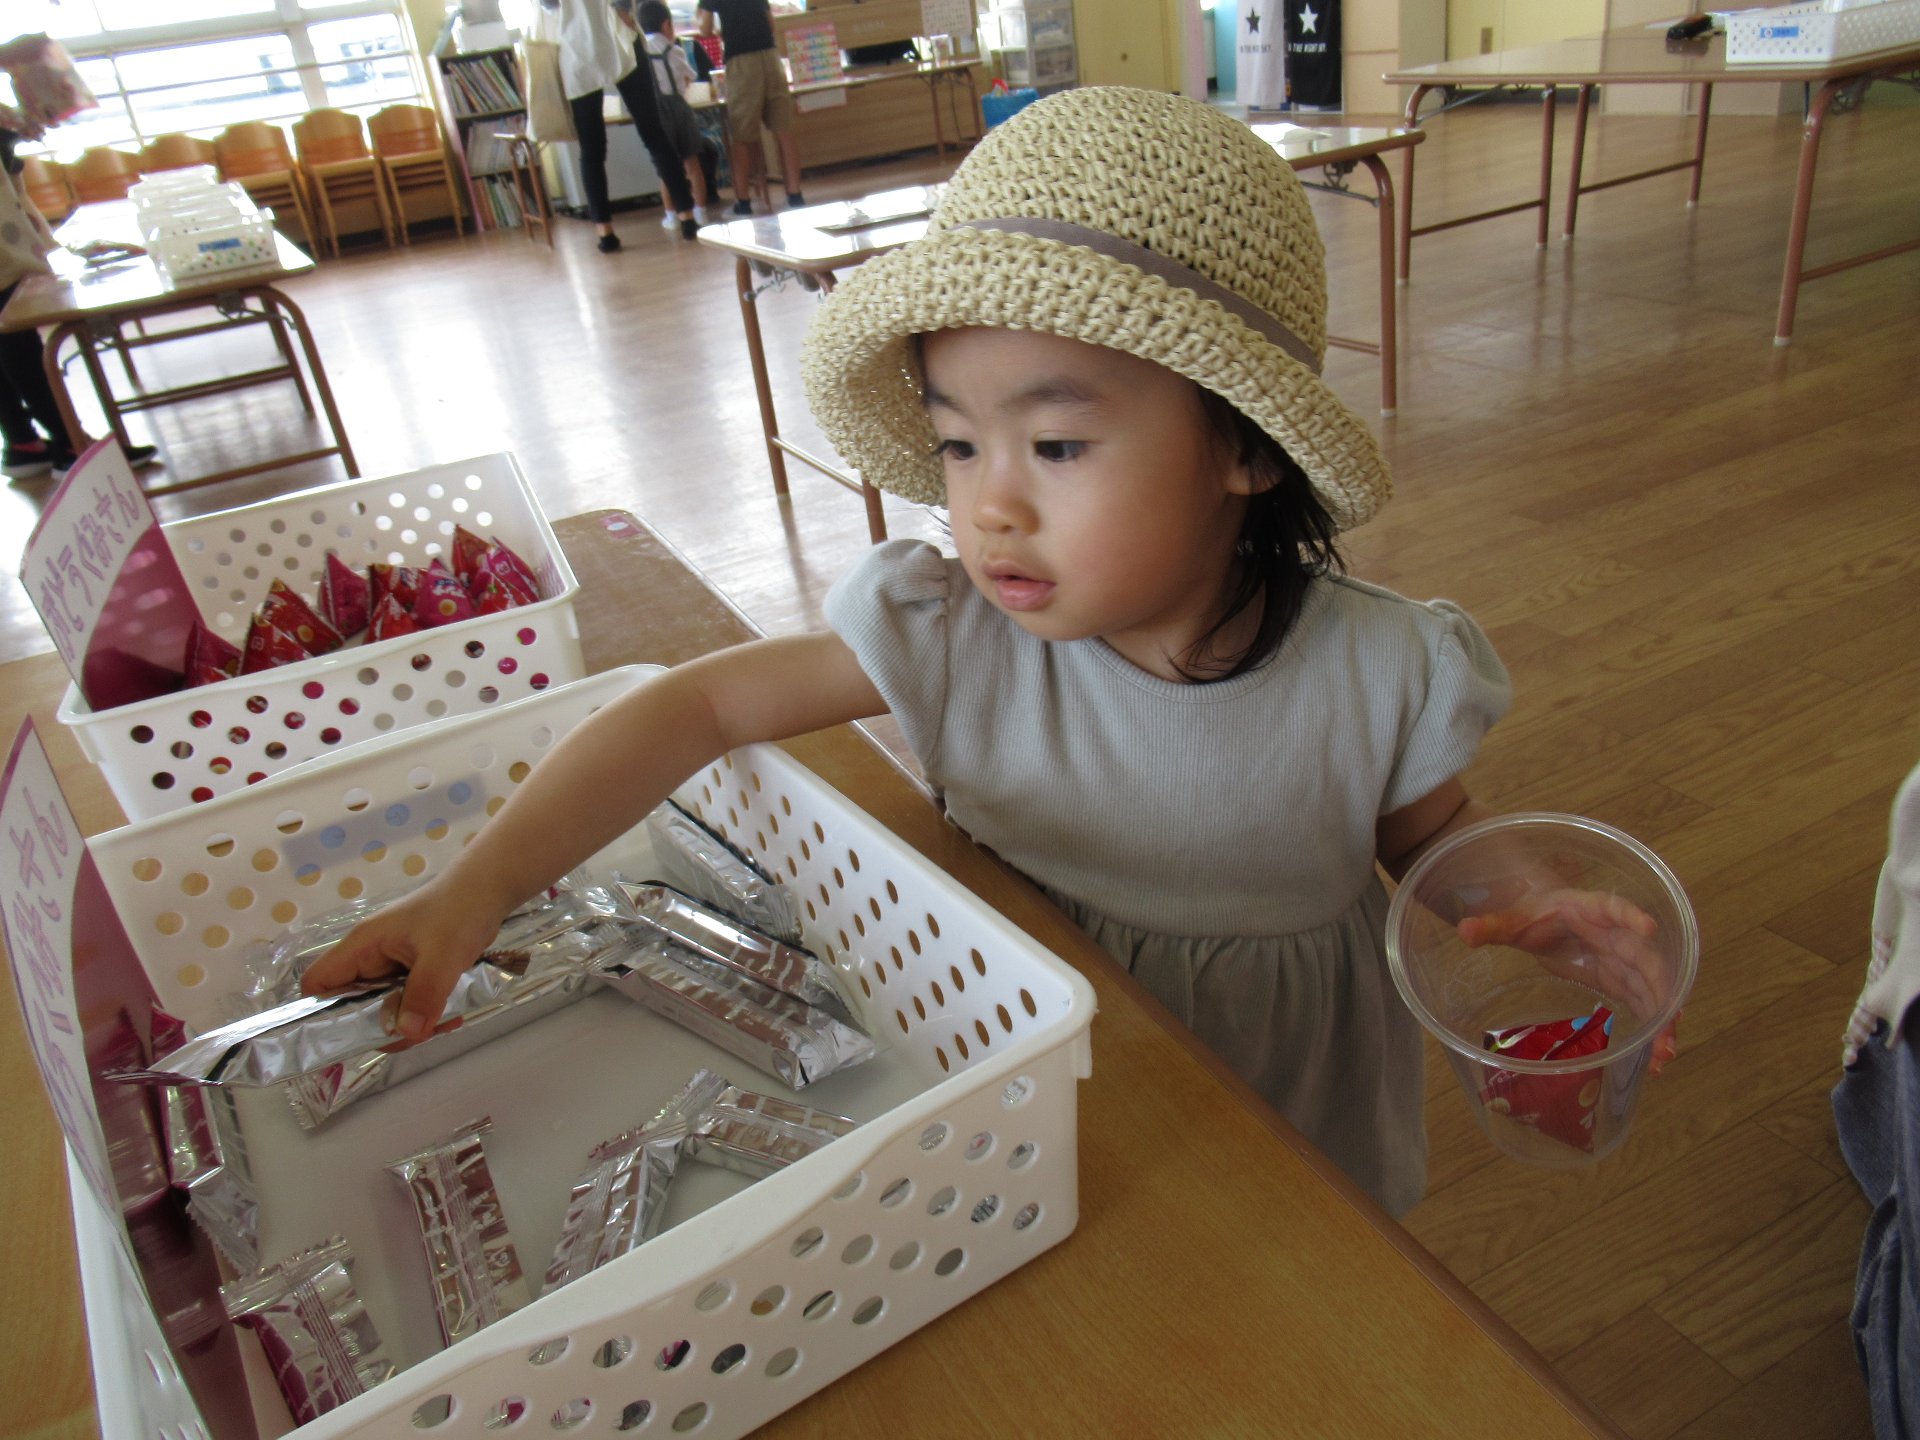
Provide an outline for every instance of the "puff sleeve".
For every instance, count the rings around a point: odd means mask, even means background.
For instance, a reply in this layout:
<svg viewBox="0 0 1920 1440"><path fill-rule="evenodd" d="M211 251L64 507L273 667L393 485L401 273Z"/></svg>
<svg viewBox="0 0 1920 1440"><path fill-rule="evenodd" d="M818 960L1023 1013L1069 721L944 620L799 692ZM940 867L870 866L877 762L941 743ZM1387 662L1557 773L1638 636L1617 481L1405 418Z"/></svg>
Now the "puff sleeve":
<svg viewBox="0 0 1920 1440"><path fill-rule="evenodd" d="M1424 699L1404 731L1382 804L1382 813L1390 813L1415 802L1470 765L1486 732L1507 712L1513 695L1508 674L1482 629L1456 605L1438 599L1419 608L1426 613L1420 628L1427 642L1427 680Z"/></svg>
<svg viewBox="0 0 1920 1440"><path fill-rule="evenodd" d="M847 644L888 705L912 751L926 769L935 769L949 687L951 565L934 546L918 540L898 539L875 546L828 592L824 607L828 625Z"/></svg>

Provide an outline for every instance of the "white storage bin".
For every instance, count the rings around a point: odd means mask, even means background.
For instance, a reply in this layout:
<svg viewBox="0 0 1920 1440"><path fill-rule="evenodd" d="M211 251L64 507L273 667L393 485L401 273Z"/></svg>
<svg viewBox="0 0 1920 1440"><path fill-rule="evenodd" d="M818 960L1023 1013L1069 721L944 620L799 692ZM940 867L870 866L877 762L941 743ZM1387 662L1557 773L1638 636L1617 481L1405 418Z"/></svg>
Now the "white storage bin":
<svg viewBox="0 0 1920 1440"><path fill-rule="evenodd" d="M545 598L531 605L371 644L350 644L328 655L95 713L70 685L58 711L131 819L150 817L244 787L313 756L393 730L515 699L584 675L573 603L577 582L515 459L504 452L383 478L344 482L165 525L163 531L209 629L240 645L250 617L276 577L311 601L330 548L355 569L374 561L421 565L449 555L456 522L484 537L496 536L528 562Z"/></svg>
<svg viewBox="0 0 1920 1440"><path fill-rule="evenodd" d="M1828 61L1920 42L1920 0L1812 0L1763 11L1730 14L1726 20L1726 59L1728 63L1778 64Z"/></svg>
<svg viewBox="0 0 1920 1440"><path fill-rule="evenodd" d="M1072 82L1076 75L1074 44L1070 42L1005 51L1001 55L1006 79L1011 86L1054 86Z"/></svg>
<svg viewBox="0 0 1920 1440"><path fill-rule="evenodd" d="M645 1118L701 1063L754 1090L779 1085L621 996L603 991L301 1133L274 1091L240 1092L248 1148L262 1185L263 1254L278 1257L337 1230L354 1246L360 1292L401 1374L298 1431L298 1436L486 1436L501 1428L737 1436L761 1424L1063 1239L1077 1223L1076 1082L1090 1071L1091 986L1082 978L774 746L739 750L688 782L677 797L806 897L806 940L837 967L851 1002L882 1048L873 1060L810 1085L806 1101L863 1121L855 1132L758 1184L701 1164L682 1165L662 1235L635 1252L442 1351L405 1197L379 1166L483 1111L495 1119L487 1156L525 1270L538 1277L559 1231L571 1180L592 1144ZM94 837L88 846L161 1001L199 1027L223 1017L222 996L242 984L244 944L297 919L439 870L562 733L650 672L634 666L387 742L219 800ZM140 1408L154 1430L181 1402L165 1366L122 1363L97 1376L103 1394ZM607 852L637 870L647 864L643 826ZM262 1406L264 1437L287 1430L270 1405ZM133 1349L95 1345L96 1365ZM670 1367L659 1357L684 1341L691 1347ZM93 1325L127 1324L108 1310Z"/></svg>

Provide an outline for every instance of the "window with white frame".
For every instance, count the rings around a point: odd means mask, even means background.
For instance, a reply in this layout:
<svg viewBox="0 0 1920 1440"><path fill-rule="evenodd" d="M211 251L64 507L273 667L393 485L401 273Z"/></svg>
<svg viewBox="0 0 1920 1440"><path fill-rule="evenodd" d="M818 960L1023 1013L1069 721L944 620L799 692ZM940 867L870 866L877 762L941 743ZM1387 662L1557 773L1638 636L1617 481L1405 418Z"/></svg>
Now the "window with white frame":
<svg viewBox="0 0 1920 1440"><path fill-rule="evenodd" d="M98 144L136 150L161 134L185 133L208 138L239 121L288 122L314 108L330 106L366 115L394 103L431 104L404 0L6 0L8 35L44 31L65 46L100 103L46 134L43 148L64 160Z"/></svg>

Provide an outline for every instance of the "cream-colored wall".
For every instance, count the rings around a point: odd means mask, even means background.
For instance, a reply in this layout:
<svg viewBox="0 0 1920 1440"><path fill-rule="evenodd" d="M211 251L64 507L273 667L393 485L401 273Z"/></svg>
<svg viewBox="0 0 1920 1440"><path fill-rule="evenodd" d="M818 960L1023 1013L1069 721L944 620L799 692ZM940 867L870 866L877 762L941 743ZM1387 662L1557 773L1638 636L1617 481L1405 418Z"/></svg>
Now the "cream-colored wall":
<svg viewBox="0 0 1920 1440"><path fill-rule="evenodd" d="M1462 58L1554 40L1598 33L1607 26L1607 0L1445 0L1448 58Z"/></svg>
<svg viewBox="0 0 1920 1440"><path fill-rule="evenodd" d="M1079 84L1119 84L1170 91L1182 89L1180 0L1074 0L1073 17Z"/></svg>

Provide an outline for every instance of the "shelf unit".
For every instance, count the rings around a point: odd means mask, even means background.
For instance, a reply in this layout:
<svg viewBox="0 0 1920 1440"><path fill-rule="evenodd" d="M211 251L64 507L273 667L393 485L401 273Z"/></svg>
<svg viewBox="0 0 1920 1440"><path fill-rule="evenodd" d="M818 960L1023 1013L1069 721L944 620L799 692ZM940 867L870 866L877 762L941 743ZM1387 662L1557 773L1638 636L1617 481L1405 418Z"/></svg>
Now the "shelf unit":
<svg viewBox="0 0 1920 1440"><path fill-rule="evenodd" d="M1077 77L1072 0L990 0L978 17L982 47L996 59L1001 77L1012 87L1033 87L1044 93L1076 84Z"/></svg>
<svg viewBox="0 0 1920 1440"><path fill-rule="evenodd" d="M439 109L461 168L476 229L518 228L522 223L522 208L506 145L492 138L497 131L525 132L527 119L519 57L511 47L433 56L433 76Z"/></svg>

